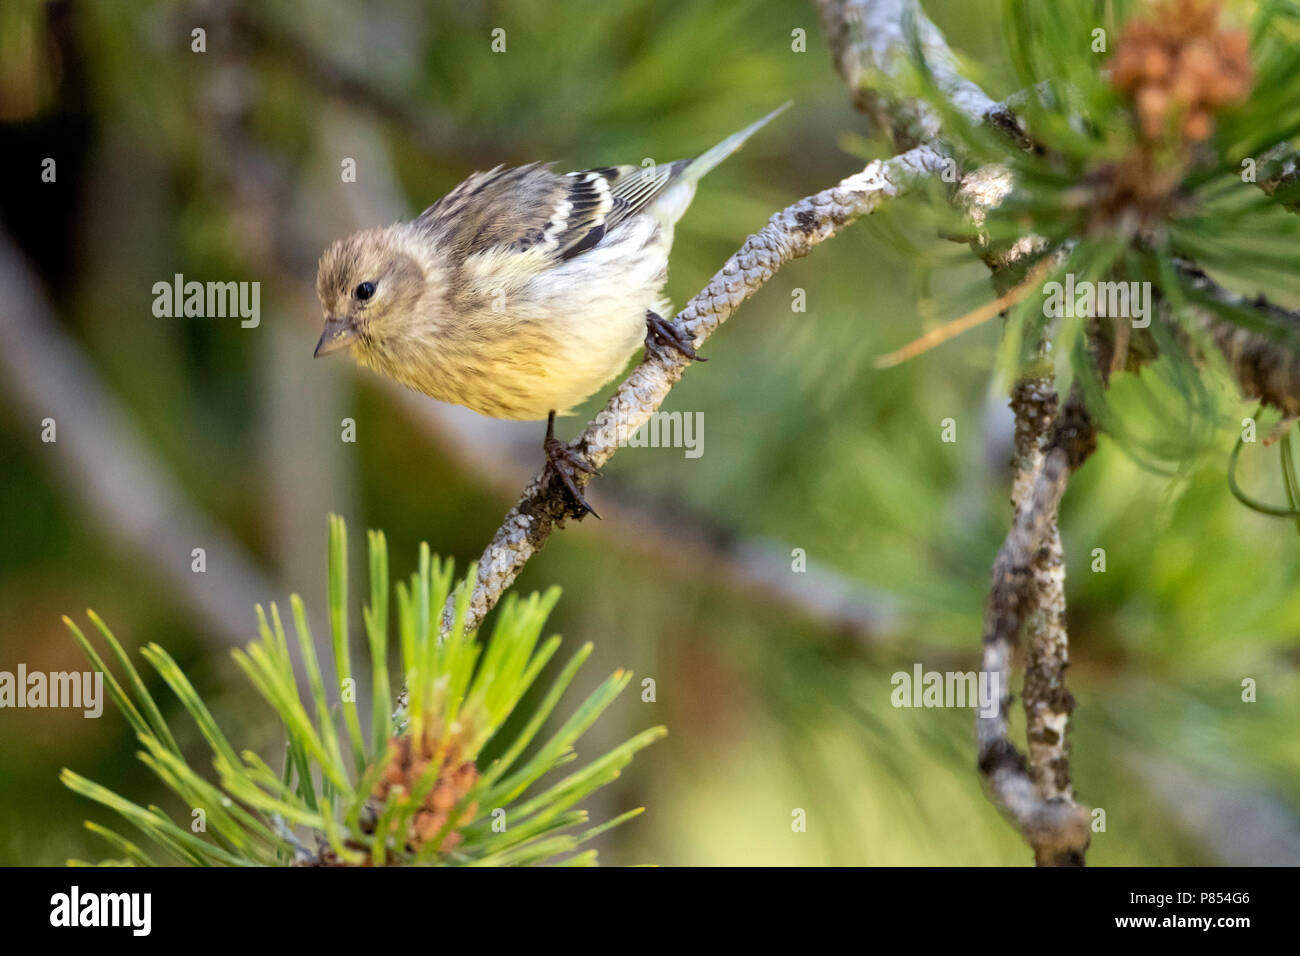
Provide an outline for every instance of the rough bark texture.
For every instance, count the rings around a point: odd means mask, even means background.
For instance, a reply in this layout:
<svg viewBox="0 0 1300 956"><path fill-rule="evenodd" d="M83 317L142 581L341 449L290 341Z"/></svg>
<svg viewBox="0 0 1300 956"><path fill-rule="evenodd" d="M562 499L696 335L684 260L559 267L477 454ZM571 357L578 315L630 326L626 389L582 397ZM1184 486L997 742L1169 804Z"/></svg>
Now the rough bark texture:
<svg viewBox="0 0 1300 956"><path fill-rule="evenodd" d="M1063 569L1057 525L1058 508L1071 472L1081 466L1095 447L1095 432L1077 394L1058 416L1056 395L1047 380L1028 380L1018 384L1011 403L1017 412L1016 475L1013 490L1014 523L995 559L984 628L982 670L997 679L1000 696L995 714L976 716L979 764L989 796L1034 850L1038 865L1083 865L1089 838L1089 812L1073 801L1065 732L1073 702L1063 682L1069 654L1064 617ZM1028 764L1010 739L1007 720L1013 651L1023 627L1029 642L1024 693L1031 753Z"/></svg>
<svg viewBox="0 0 1300 956"><path fill-rule="evenodd" d="M1045 515L1046 525L1042 541L1031 555L1029 588L1033 594L1032 607L1024 623L1026 646L1025 677L1022 695L1027 721L1028 763L1030 775L1042 799L1072 798L1067 728L1074 701L1064 683L1069 661L1069 643L1066 623L1065 570L1057 512ZM1043 446L1057 410L1058 399L1049 377L1020 382L1010 402L1016 413L1016 479L1012 495L1017 521L1032 498L1034 477L1042 472L1045 462Z"/></svg>

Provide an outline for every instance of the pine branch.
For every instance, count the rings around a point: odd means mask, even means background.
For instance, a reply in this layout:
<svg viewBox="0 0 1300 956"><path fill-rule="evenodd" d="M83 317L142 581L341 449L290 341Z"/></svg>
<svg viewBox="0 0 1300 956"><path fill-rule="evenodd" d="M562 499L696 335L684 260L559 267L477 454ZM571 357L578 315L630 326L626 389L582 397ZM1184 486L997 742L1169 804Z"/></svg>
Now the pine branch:
<svg viewBox="0 0 1300 956"><path fill-rule="evenodd" d="M1082 865L1089 840L1089 812L1073 802L1066 734L1072 699L1065 685L1069 638L1065 623L1064 566L1056 513L1071 470L1080 466L1094 447L1094 434L1080 401L1073 401L1056 424L1057 397L1048 380L1030 378L1019 383L1012 398L1017 420L1016 480L1013 487L1014 523L995 561L983 642L982 672L996 677L999 696L994 716L978 715L979 766L990 798L1033 849L1038 865ZM941 35L914 0L817 0L837 66L858 106L905 142L916 136L946 153L937 116L926 103L875 93L865 85L873 70L896 79L906 60L908 26L913 23L935 86L957 113L974 125L987 123L1007 135L1017 149L1030 145L1011 107L995 102L956 73L955 60ZM981 226L1015 186L1010 169L998 163L968 172L951 199L976 228L970 243L989 266L999 287L1009 286L1013 267L1047 247L1046 239L1026 234L1008 246L991 245ZM1025 698L1030 756L1028 765L1008 736L1006 712L1010 697L1012 651L1023 624L1030 644L1026 660Z"/></svg>
<svg viewBox="0 0 1300 956"><path fill-rule="evenodd" d="M983 635L982 672L995 681L999 694L995 714L976 716L980 771L991 799L1034 849L1038 865L1082 865L1089 840L1088 811L1073 801L1066 730L1073 700L1064 683L1068 662L1068 634L1065 627L1064 568L1057 525L1059 505L1071 472L1081 466L1095 447L1095 434L1077 393L1057 417L1058 400L1048 378L1021 382L1014 391L1011 404L1016 414L1016 473L1013 486L1014 523L995 559ZM1010 740L1007 721L1014 647L1022 627L1028 639L1024 696L1030 757L1028 763Z"/></svg>
<svg viewBox="0 0 1300 956"><path fill-rule="evenodd" d="M675 318L698 349L739 306L765 284L784 263L803 256L861 216L871 214L882 202L900 196L919 180L939 173L945 160L934 149L921 146L884 161L877 160L835 186L800 201L773 215L765 227L751 236ZM479 559L477 583L469 606L469 627L477 626L530 559L567 518L580 516L562 484L544 470L531 480ZM630 375L571 447L598 469L612 458L623 439L635 433L660 406L689 363L682 356L647 356ZM588 479L582 475L578 484L584 488Z"/></svg>
<svg viewBox="0 0 1300 956"><path fill-rule="evenodd" d="M1002 697L996 715L979 719L980 766L989 796L1034 849L1039 865L1082 865L1089 840L1087 810L1073 802L1066 733L1073 701L1064 683L1068 657L1062 555L1056 512L1070 472L1081 465L1094 445L1093 429L1076 394L1057 423L1057 399L1049 381L1030 377L1017 384L1012 401L1018 419L1014 525L996 559L984 636L984 671L999 678ZM817 0L836 65L858 106L903 144L922 142L951 155L937 111L932 105L891 92L907 65L909 51L920 54L937 95L957 126L993 126L1024 151L1032 144L1015 111L1042 91L1033 87L998 105L956 73L954 56L915 0ZM1224 355L1242 393L1280 408L1288 418L1300 414L1300 354L1253 328L1290 329L1300 327L1300 317L1259 298L1249 299L1221 288L1193 264L1182 263L1179 275L1209 304L1191 304L1193 315ZM1051 242L1029 231L1012 240L994 244L983 229L988 218L1015 189L1015 176L1008 164L994 163L968 172L951 198L976 229L969 242L994 273L995 285L1004 290L1024 261L1051 250ZM1022 630L1027 640L1024 693L1029 754L1027 762L1010 740L1005 717L1010 691L1012 650ZM1287 197L1300 176L1294 152L1283 144L1261 159L1261 189ZM1251 329L1227 320L1222 313L1249 313ZM1160 314L1185 339L1166 300ZM1109 348L1097 342L1098 358L1106 358L1103 378L1109 377ZM1059 240L1058 254L1067 253L1074 240Z"/></svg>

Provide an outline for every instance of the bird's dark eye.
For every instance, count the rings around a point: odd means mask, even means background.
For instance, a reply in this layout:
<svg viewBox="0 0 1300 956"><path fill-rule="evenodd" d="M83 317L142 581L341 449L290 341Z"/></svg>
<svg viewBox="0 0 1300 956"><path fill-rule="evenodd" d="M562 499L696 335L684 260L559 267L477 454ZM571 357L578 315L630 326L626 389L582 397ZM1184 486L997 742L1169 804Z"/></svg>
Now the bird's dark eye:
<svg viewBox="0 0 1300 956"><path fill-rule="evenodd" d="M367 281L362 283L357 286L354 293L357 299L364 301L369 299L375 294L376 286L374 282Z"/></svg>

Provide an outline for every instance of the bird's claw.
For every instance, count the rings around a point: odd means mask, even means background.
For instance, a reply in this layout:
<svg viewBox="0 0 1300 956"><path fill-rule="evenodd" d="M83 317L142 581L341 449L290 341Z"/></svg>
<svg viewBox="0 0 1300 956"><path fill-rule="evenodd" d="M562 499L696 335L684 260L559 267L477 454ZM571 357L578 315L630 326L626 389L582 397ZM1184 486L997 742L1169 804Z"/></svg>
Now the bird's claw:
<svg viewBox="0 0 1300 956"><path fill-rule="evenodd" d="M691 337L670 321L665 319L653 311L646 311L646 327L645 346L647 354L655 355L665 360L669 359L666 349L671 348L691 361L708 361L698 355L694 347Z"/></svg>
<svg viewBox="0 0 1300 956"><path fill-rule="evenodd" d="M548 469L558 476L579 508L578 518L588 513L599 519L601 517L584 497L575 479L575 471L580 471L592 476L599 476L599 471L582 456L566 443L554 437L554 426L555 412L549 414L547 433L543 443Z"/></svg>

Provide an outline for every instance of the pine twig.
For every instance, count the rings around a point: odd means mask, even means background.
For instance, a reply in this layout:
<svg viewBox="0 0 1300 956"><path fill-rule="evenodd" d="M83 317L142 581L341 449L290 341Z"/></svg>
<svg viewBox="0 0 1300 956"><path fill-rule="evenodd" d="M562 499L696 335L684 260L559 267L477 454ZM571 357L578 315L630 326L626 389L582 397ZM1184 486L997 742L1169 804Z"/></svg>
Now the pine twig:
<svg viewBox="0 0 1300 956"><path fill-rule="evenodd" d="M878 369L891 368L910 360L1002 314L1032 294L1039 291L1039 285L1053 266L1051 259L1045 259L1034 266L1023 280L991 302L985 304L924 334L901 348L877 358L874 365Z"/></svg>

